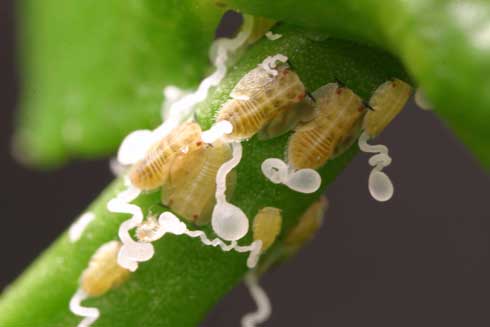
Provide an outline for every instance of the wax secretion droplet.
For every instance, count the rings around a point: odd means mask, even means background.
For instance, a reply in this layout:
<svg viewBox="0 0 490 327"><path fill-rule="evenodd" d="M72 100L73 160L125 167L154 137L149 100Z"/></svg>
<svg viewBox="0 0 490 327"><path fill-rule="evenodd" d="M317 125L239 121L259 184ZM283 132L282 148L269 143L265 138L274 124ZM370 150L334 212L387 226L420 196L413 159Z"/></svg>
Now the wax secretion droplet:
<svg viewBox="0 0 490 327"><path fill-rule="evenodd" d="M151 243L133 242L134 243L124 244L123 245L120 250L120 256L124 256L130 259L130 260L142 262L151 259L154 254L154 249Z"/></svg>
<svg viewBox="0 0 490 327"><path fill-rule="evenodd" d="M246 216L242 210L236 206L226 202L217 204L214 208L212 216L212 227L216 234L222 239L230 241L235 241L240 239L247 234L249 227L249 222Z"/></svg>
<svg viewBox="0 0 490 327"><path fill-rule="evenodd" d="M312 169L301 169L297 171L290 174L285 182L286 185L293 190L303 193L312 193L318 190L321 184L321 177L318 172Z"/></svg>
<svg viewBox="0 0 490 327"><path fill-rule="evenodd" d="M383 202L388 201L392 197L394 192L394 188L392 183L388 176L383 172L375 168L372 170L368 180L369 190L374 199L378 201Z"/></svg>

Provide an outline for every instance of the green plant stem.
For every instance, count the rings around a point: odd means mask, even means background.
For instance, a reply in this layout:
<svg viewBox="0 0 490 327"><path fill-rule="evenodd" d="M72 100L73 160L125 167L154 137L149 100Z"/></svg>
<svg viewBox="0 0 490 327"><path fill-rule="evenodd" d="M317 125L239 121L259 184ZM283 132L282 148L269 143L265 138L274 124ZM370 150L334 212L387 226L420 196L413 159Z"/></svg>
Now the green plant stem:
<svg viewBox="0 0 490 327"><path fill-rule="evenodd" d="M151 261L142 264L126 283L102 296L88 300L84 304L100 308L102 314L94 326L165 326L174 327L196 326L214 304L240 281L246 271L246 255L204 246L199 240L181 236L167 235L154 243L157 252ZM87 209L96 214L96 218L87 228L78 243L71 243L65 232L0 298L0 326L75 326L80 319L68 311L69 299L78 287L78 279L93 252L103 243L117 238L118 225L129 216L109 213L106 209L106 204L123 186L118 179ZM220 85L199 108L198 121L206 128L212 123L214 115L226 99L232 87L247 72L267 56L281 53L288 56L307 87L311 90L339 78L366 100L379 84L392 77L407 78L400 64L390 56L378 50L335 39L317 41L307 37L308 33L283 24L276 31L284 36L276 41L262 40L247 51ZM355 147L326 165L320 171L323 178L321 190L309 195L297 193L282 185L271 184L261 173L260 166L263 160L272 157L283 157L288 134L268 141L260 141L255 138L243 143L245 156L237 169L237 185L231 201L242 208L249 218L253 218L258 210L266 206L282 208L283 225L278 244L308 206L324 192L328 184L339 174L356 152ZM147 214L159 207L160 197L159 191L141 196L136 201ZM204 230L210 238L214 235L207 225ZM251 235L246 235L243 244L251 243Z"/></svg>
<svg viewBox="0 0 490 327"><path fill-rule="evenodd" d="M490 167L490 91L490 26L490 5L489 1L473 0L392 0L388 1L372 0L307 0L299 2L294 0L223 0L222 2L246 13L268 17L295 24L335 36L378 45L390 51L402 61L409 72L423 89L436 109L436 113L450 125L481 161L484 166Z"/></svg>

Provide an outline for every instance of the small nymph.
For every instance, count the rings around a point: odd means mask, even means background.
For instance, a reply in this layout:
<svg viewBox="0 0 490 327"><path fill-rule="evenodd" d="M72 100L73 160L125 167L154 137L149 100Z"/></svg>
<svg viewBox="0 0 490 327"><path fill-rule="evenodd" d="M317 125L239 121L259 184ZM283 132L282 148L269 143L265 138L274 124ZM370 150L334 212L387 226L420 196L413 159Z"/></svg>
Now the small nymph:
<svg viewBox="0 0 490 327"><path fill-rule="evenodd" d="M412 93L412 89L410 85L398 79L393 79L395 80L388 81L380 85L369 100L369 106L373 109L367 112L363 120L363 130L372 138L378 136L395 117L401 112Z"/></svg>
<svg viewBox="0 0 490 327"><path fill-rule="evenodd" d="M233 132L226 137L233 140L241 140L250 138L258 132L276 116L286 110L292 110L295 104L303 100L306 93L305 88L298 75L286 64L282 64L273 70L276 74L272 75L261 65L252 70L241 79L232 91L230 95L231 99L224 104L218 113L216 121L228 120L233 126Z"/></svg>
<svg viewBox="0 0 490 327"><path fill-rule="evenodd" d="M328 202L325 196L322 196L307 208L298 220L297 224L290 229L286 234L284 238L283 243L278 246L271 249L271 253L267 254L260 263L260 264L256 271L261 274L281 262L288 259L293 256L309 241L313 238L323 223L325 212L328 206Z"/></svg>
<svg viewBox="0 0 490 327"><path fill-rule="evenodd" d="M72 297L69 304L70 311L76 315L84 319L77 325L80 327L89 327L99 318L100 312L98 308L94 307L85 307L81 303L88 298L101 296L105 294L110 290L120 285L129 278L130 272L118 265L117 260L118 252L121 247L121 243L117 241L111 241L102 245L95 253L90 260L87 268L82 273L80 280L80 287Z"/></svg>
<svg viewBox="0 0 490 327"><path fill-rule="evenodd" d="M305 123L313 119L315 114L314 107L314 102L305 97L305 101L300 102L292 106L292 108L283 111L277 115L268 123L264 127L258 134L259 140L268 140L282 135L294 129L298 124Z"/></svg>
<svg viewBox="0 0 490 327"><path fill-rule="evenodd" d="M281 210L277 208L271 207L263 207L257 214L254 219L252 228L253 232L253 236L254 240L262 240L262 247L261 251L264 252L273 244L281 230L282 222Z"/></svg>
<svg viewBox="0 0 490 327"><path fill-rule="evenodd" d="M121 243L117 241L110 241L110 242L103 244L95 253L90 260L88 266L82 274L80 282L82 290L88 295L92 297L100 296L112 289L120 285L128 279L131 272L118 265L117 260L118 252L121 247Z"/></svg>
<svg viewBox="0 0 490 327"><path fill-rule="evenodd" d="M295 169L309 168L314 169L321 167L330 159L339 154L338 149L352 138L352 133L356 132L359 125L359 121L365 113L366 109L360 97L347 87L334 83L329 83L314 92L313 95L316 100L315 105L316 114L312 120L296 128L295 132L290 138L287 151L287 155L288 163Z"/></svg>
<svg viewBox="0 0 490 327"><path fill-rule="evenodd" d="M164 184L168 179L170 168L177 169L174 164L176 158L187 155L203 147L204 143L201 139L201 129L197 123L189 122L181 125L174 129L166 136L151 147L146 154L144 158L135 164L130 170L129 175L132 184L139 189L144 191L156 189Z"/></svg>
<svg viewBox="0 0 490 327"><path fill-rule="evenodd" d="M221 141L217 141L212 144L204 147L190 155L186 156L182 156L177 159L179 169L175 171L171 168L168 182L163 185L162 190L162 203L167 206L187 221L201 225L209 223L212 211L216 202L215 198L216 184L216 177L218 170L223 163L231 159L231 149L229 145ZM234 179L234 175L232 171L227 180L227 195L229 196L233 189Z"/></svg>
<svg viewBox="0 0 490 327"><path fill-rule="evenodd" d="M320 174L314 169L307 168L296 170L293 169L282 160L278 158L267 158L261 165L261 170L265 177L275 184L284 184L294 191L302 193L314 193L320 188L322 180Z"/></svg>

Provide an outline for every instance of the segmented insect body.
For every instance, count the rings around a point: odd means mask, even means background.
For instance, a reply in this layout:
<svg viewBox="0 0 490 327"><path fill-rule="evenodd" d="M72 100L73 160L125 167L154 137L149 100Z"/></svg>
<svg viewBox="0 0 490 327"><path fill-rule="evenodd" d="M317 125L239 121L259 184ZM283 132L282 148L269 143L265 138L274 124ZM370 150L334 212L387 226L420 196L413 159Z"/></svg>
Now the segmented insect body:
<svg viewBox="0 0 490 327"><path fill-rule="evenodd" d="M303 244L312 239L317 231L321 226L323 221L323 217L328 205L328 201L326 197L322 196L322 197L311 205L305 212L302 216L297 224L287 235L283 243L291 250L297 250L303 246Z"/></svg>
<svg viewBox="0 0 490 327"><path fill-rule="evenodd" d="M226 102L220 110L217 117L217 121L228 120L233 126L233 132L226 137L235 140L247 139L251 137L260 130L272 119L283 110L287 110L291 108L293 104L300 102L305 97L305 89L298 75L286 65L282 65L277 68L278 75L274 76L269 75L267 71L261 66L259 66L248 73L240 80L230 95L233 98Z"/></svg>
<svg viewBox="0 0 490 327"><path fill-rule="evenodd" d="M289 108L283 110L267 123L258 134L259 140L268 140L282 135L294 129L298 124L307 122L314 118L314 106L312 102L306 100L294 104Z"/></svg>
<svg viewBox="0 0 490 327"><path fill-rule="evenodd" d="M253 236L254 240L262 240L262 246L261 251L264 252L273 244L281 229L282 221L281 210L277 208L271 207L263 207L257 214L254 219L253 224Z"/></svg>
<svg viewBox="0 0 490 327"><path fill-rule="evenodd" d="M201 128L197 123L189 122L181 125L174 129L165 137L150 148L143 159L136 163L131 169L129 175L132 184L142 190L152 190L162 185L167 181L170 167L174 169L178 169L174 163L176 158L187 155L203 147L204 145L201 139Z"/></svg>
<svg viewBox="0 0 490 327"><path fill-rule="evenodd" d="M216 179L217 172L223 163L227 161L231 158L231 150L229 145L220 141L216 141L212 145L204 147L190 155L181 157L177 159L179 169L175 170L171 168L168 182L162 188L162 203L168 206L175 212L187 220L200 225L209 223L215 203ZM230 174L227 179L227 194L230 195L233 189L234 179L234 174Z"/></svg>
<svg viewBox="0 0 490 327"><path fill-rule="evenodd" d="M363 128L371 138L378 136L384 129L399 113L403 108L408 100L412 92L411 86L404 82L398 79L393 79L395 80L385 82L378 87L370 99L369 103L373 110L368 112L365 117L363 123Z"/></svg>
<svg viewBox="0 0 490 327"><path fill-rule="evenodd" d="M342 154L352 146L356 141L360 135L362 130L362 124L363 120L359 119L355 124L339 141L335 147L333 152L330 158L333 159L341 155Z"/></svg>
<svg viewBox="0 0 490 327"><path fill-rule="evenodd" d="M104 294L108 291L122 284L129 277L130 272L117 264L117 257L119 250L121 247L121 243L117 241L111 241L102 245L91 258L88 266L82 274L81 279L81 287L84 292L90 296L99 296Z"/></svg>
<svg viewBox="0 0 490 327"><path fill-rule="evenodd" d="M352 138L352 133L356 133L356 126L365 113L365 108L360 97L355 94L352 90L334 83L330 83L315 91L313 95L316 99L316 115L312 120L297 128L295 133L291 137L288 144L287 157L289 164L295 169L310 168L315 169L320 167L335 155L340 154L338 147L344 145L349 138Z"/></svg>

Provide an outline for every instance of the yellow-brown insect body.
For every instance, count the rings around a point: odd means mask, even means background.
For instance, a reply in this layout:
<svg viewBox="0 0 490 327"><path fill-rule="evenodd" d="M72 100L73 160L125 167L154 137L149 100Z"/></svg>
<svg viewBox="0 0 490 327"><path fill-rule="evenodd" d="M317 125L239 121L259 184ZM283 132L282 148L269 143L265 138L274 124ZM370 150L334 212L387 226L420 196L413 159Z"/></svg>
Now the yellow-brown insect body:
<svg viewBox="0 0 490 327"><path fill-rule="evenodd" d="M412 92L411 86L404 82L398 79L385 82L379 86L370 99L369 104L374 110L367 113L363 122L363 128L370 137L373 138L380 134L384 129L399 113L403 108L408 100Z"/></svg>
<svg viewBox="0 0 490 327"><path fill-rule="evenodd" d="M259 140L268 140L282 135L294 129L298 124L307 122L314 118L314 103L305 98L305 100L294 104L289 108L283 110L265 125L258 135Z"/></svg>
<svg viewBox="0 0 490 327"><path fill-rule="evenodd" d="M136 163L131 169L129 175L132 184L142 190L152 190L159 187L165 183L168 177L170 167L174 166L175 159L181 156L189 155L204 146L201 140L201 127L196 123L190 122L185 123L171 131L169 134L150 148L143 159Z"/></svg>
<svg viewBox="0 0 490 327"><path fill-rule="evenodd" d="M263 273L272 267L296 254L305 244L313 238L318 230L321 226L324 218L324 214L328 204L326 197L322 196L321 198L310 205L298 220L297 224L290 229L286 234L282 243L277 247L273 247L269 253L265 256L263 258L257 270L259 273Z"/></svg>
<svg viewBox="0 0 490 327"><path fill-rule="evenodd" d="M99 296L104 294L108 291L120 285L129 278L130 272L118 265L117 260L118 252L121 247L121 243L117 241L110 241L110 242L103 244L95 253L90 260L89 264L82 274L80 282L84 292L90 296Z"/></svg>
<svg viewBox="0 0 490 327"><path fill-rule="evenodd" d="M254 43L264 36L264 34L272 28L276 23L276 21L272 20L271 19L259 16L254 16L253 28L252 31L247 39L247 44L249 45Z"/></svg>
<svg viewBox="0 0 490 327"><path fill-rule="evenodd" d="M283 244L294 251L297 250L303 246L303 244L312 239L315 234L322 224L324 214L328 205L327 197L322 196L322 197L311 205L310 206L301 217L299 221L295 227L287 234Z"/></svg>
<svg viewBox="0 0 490 327"><path fill-rule="evenodd" d="M330 83L315 91L314 95L316 99L316 115L312 120L297 128L295 133L290 138L287 151L287 157L289 164L296 169L309 168L316 169L323 165L337 153L336 148L345 142L347 138L351 136L359 121L365 113L365 108L360 97L356 95L353 91L345 87L340 87L334 83Z"/></svg>
<svg viewBox="0 0 490 327"><path fill-rule="evenodd" d="M229 145L220 141L216 142L199 150L188 156L184 157L178 158L180 168L177 170L171 169L169 181L162 188L162 203L166 205L176 213L185 219L196 224L200 225L209 223L215 203L216 177L218 170L223 163L231 159L232 154ZM234 184L233 175L228 175L227 184ZM227 192L228 196L233 190L233 185L227 185Z"/></svg>
<svg viewBox="0 0 490 327"><path fill-rule="evenodd" d="M241 79L231 93L232 98L223 105L218 114L216 121L228 120L233 126L233 130L231 134L227 135L227 138L235 140L247 139L251 137L260 130L272 119L283 110L291 109L293 104L297 103L303 99L305 95L305 88L298 75L286 65L282 65L276 69L278 73L276 76L270 76L268 72L260 66L252 70Z"/></svg>
<svg viewBox="0 0 490 327"><path fill-rule="evenodd" d="M271 207L263 207L257 214L254 219L253 224L253 236L254 240L262 240L262 246L261 251L263 252L267 250L274 242L281 230L282 222L281 210L277 208Z"/></svg>

